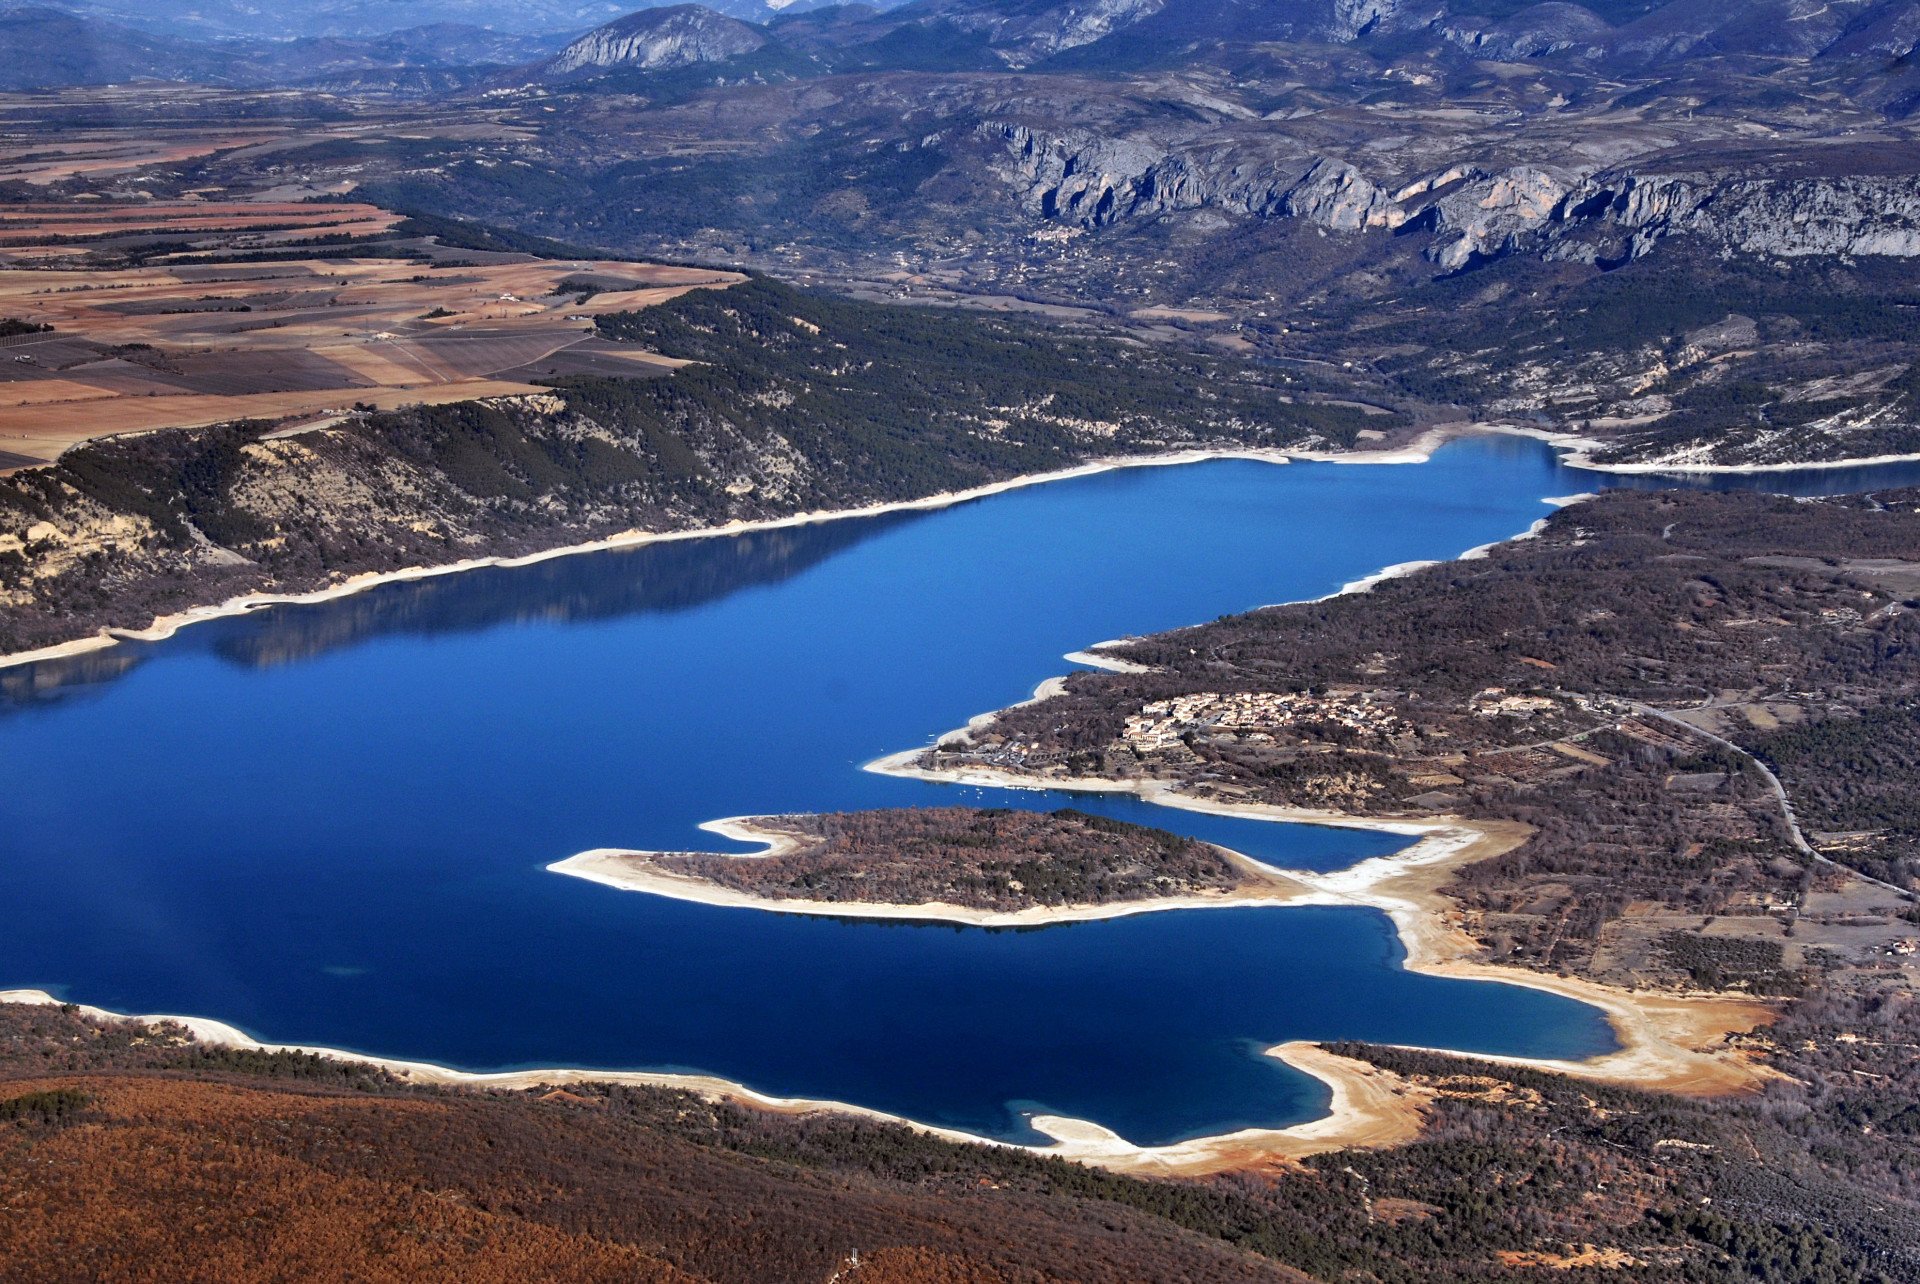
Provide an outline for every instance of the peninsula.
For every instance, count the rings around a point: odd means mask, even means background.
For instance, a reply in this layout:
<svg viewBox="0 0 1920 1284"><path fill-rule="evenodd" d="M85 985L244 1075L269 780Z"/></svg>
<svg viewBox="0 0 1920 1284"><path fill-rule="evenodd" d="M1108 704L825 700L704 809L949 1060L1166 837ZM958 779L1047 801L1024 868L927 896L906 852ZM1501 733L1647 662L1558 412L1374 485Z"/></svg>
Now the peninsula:
<svg viewBox="0 0 1920 1284"><path fill-rule="evenodd" d="M753 855L595 850L553 864L551 870L622 888L714 904L796 912L946 920L981 925L1011 925L1103 917L1155 909L1284 902L1305 894L1302 883L1237 853L1179 835L1064 808L1051 813L948 807L742 818L711 822L704 827L729 839L764 842L767 850Z"/></svg>

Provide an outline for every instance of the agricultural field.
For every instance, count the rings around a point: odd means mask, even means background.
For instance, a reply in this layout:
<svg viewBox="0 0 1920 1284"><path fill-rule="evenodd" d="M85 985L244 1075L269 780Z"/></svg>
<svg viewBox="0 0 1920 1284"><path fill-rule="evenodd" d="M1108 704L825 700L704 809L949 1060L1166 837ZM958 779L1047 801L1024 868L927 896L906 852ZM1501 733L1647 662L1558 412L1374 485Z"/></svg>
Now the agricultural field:
<svg viewBox="0 0 1920 1284"><path fill-rule="evenodd" d="M595 337L594 316L663 302L693 288L739 281L727 272L604 260L554 260L413 245L409 258L385 257L373 246L364 257L250 260L231 256L271 238L322 228L352 236L389 232L398 217L369 205L223 202L91 203L84 206L12 206L0 210L0 256L18 256L0 267L0 316L50 328L0 339L0 468L50 460L75 443L108 435L242 419L325 418L359 404L387 408L533 391L532 380L579 374L648 375L680 364L633 346ZM220 237L231 251L227 262L187 253L115 271L25 267L21 263L89 227L108 234Z"/></svg>

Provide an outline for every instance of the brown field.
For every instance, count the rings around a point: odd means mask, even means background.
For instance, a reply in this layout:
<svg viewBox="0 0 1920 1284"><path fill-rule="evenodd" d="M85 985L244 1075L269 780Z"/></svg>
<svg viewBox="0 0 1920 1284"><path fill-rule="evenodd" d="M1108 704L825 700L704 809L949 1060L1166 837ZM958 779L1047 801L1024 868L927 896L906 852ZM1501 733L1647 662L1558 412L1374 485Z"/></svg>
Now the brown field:
<svg viewBox="0 0 1920 1284"><path fill-rule="evenodd" d="M0 248L43 246L49 237L95 237L153 233L177 236L184 233L247 232L277 233L279 239L334 234L370 236L388 232L402 219L396 214L365 203L186 200L140 202L75 202L0 206ZM275 237L265 236L261 243L270 243Z"/></svg>
<svg viewBox="0 0 1920 1284"><path fill-rule="evenodd" d="M57 139L36 138L0 146L0 181L21 181L41 187L79 176L99 177L134 172L150 166L176 164L225 150L272 141L277 133L243 127L147 128L85 129Z"/></svg>
<svg viewBox="0 0 1920 1284"><path fill-rule="evenodd" d="M444 264L372 258L182 265L82 271L0 268L0 315L53 325L55 331L0 340L0 452L37 461L51 460L74 443L106 435L248 418L320 414L363 403L384 407L534 391L530 378L577 373L653 373L678 363L594 337L594 315L657 304L693 288L737 282L731 273L617 261L507 261ZM397 216L370 206L174 202L46 208L43 223L30 223L35 206L0 210L0 241L16 226L31 226L43 237L55 229L171 231L200 226L279 225L301 219L300 235L372 225L385 232ZM586 278L607 289L584 303L558 286L570 278Z"/></svg>

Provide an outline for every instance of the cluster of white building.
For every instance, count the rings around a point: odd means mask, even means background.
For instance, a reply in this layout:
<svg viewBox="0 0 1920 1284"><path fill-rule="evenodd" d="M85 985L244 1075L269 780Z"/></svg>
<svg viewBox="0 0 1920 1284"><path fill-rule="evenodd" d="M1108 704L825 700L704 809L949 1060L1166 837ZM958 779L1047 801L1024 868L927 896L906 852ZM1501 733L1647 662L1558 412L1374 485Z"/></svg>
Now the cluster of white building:
<svg viewBox="0 0 1920 1284"><path fill-rule="evenodd" d="M1550 712L1558 707L1559 702L1551 697L1510 694L1502 687L1490 687L1475 694L1470 701L1470 706L1479 716L1488 717L1504 715L1528 720L1538 714Z"/></svg>
<svg viewBox="0 0 1920 1284"><path fill-rule="evenodd" d="M1199 729L1260 735L1309 723L1332 723L1373 737L1392 738L1410 731L1410 725L1368 694L1324 695L1245 692L1239 693L1196 693L1150 703L1126 721L1121 738L1135 751L1146 752L1178 744L1184 735Z"/></svg>

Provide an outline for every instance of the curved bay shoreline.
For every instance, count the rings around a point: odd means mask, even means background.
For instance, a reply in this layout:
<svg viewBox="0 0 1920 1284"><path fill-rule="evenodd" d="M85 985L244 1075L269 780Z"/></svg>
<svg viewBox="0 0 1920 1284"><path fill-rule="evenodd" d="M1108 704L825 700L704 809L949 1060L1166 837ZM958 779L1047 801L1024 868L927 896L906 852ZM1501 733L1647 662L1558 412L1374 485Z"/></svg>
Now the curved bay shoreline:
<svg viewBox="0 0 1920 1284"><path fill-rule="evenodd" d="M0 1003L68 1007L99 1021L180 1025L199 1043L220 1048L305 1055L378 1067L408 1085L518 1091L584 1084L608 1084L687 1091L702 1097L785 1114L826 1112L899 1125L949 1141L1014 1148L1136 1175L1197 1176L1304 1158L1334 1149L1401 1144L1415 1139L1423 1125L1426 1093L1399 1077L1370 1065L1334 1055L1312 1042L1296 1041L1268 1047L1265 1054L1329 1085L1333 1098L1328 1116L1279 1129L1249 1129L1158 1146L1138 1146L1090 1121L1047 1115L1033 1116L1030 1126L1053 1141L1043 1146L1009 1142L926 1123L855 1104L822 1099L777 1097L719 1076L679 1072L624 1071L589 1068L544 1068L489 1072L460 1070L435 1063L390 1058L320 1046L277 1044L258 1040L233 1025L210 1018L169 1014L128 1014L66 1001L41 989L0 990Z"/></svg>
<svg viewBox="0 0 1920 1284"><path fill-rule="evenodd" d="M1239 856L1270 875L1272 892L1049 909L1005 923L1026 926L1182 909L1243 906L1347 905L1379 909L1391 918L1405 950L1404 967L1425 974L1526 986L1586 1003L1603 1011L1621 1047L1588 1061L1492 1056L1437 1048L1421 1050L1569 1074L1602 1082L1696 1095L1719 1095L1757 1090L1772 1073L1725 1048L1725 1037L1766 1023L1777 1010L1767 1002L1725 996L1637 992L1474 961L1475 943L1445 917L1449 903L1437 889L1462 865L1502 853L1528 837L1525 826L1440 819L1428 822L1372 821L1339 814L1257 805L1223 805L1185 795L1160 782L1077 781L1042 784L986 772L932 773L908 763L919 749L870 763L868 770L962 784L1134 793L1155 804L1279 822L1359 827L1419 836L1407 849L1328 874L1272 870ZM502 1090L595 1083L667 1088L783 1113L824 1111L899 1124L951 1141L1009 1146L1135 1175L1197 1176L1295 1161L1335 1150L1400 1145L1416 1140L1424 1126L1429 1090L1379 1067L1334 1054L1314 1041L1295 1040L1266 1048L1263 1053L1327 1086L1328 1110L1318 1118L1279 1128L1249 1128L1157 1146L1137 1145L1090 1120L1039 1114L1028 1122L1051 1143L1025 1145L935 1125L848 1102L774 1096L732 1079L697 1073L558 1068L484 1072L319 1046L268 1043L214 1018L168 1014L133 1015L73 1004L99 1020L176 1023L210 1046L306 1054L375 1065L407 1083ZM702 895L700 889L634 879L593 867L563 869L575 856L547 868L614 887L740 908L889 919L920 918L991 927L1001 916L956 907L817 904ZM59 1005L65 1001L39 989L0 991L0 1002ZM733 838L758 837L748 826L722 820L704 827Z"/></svg>

